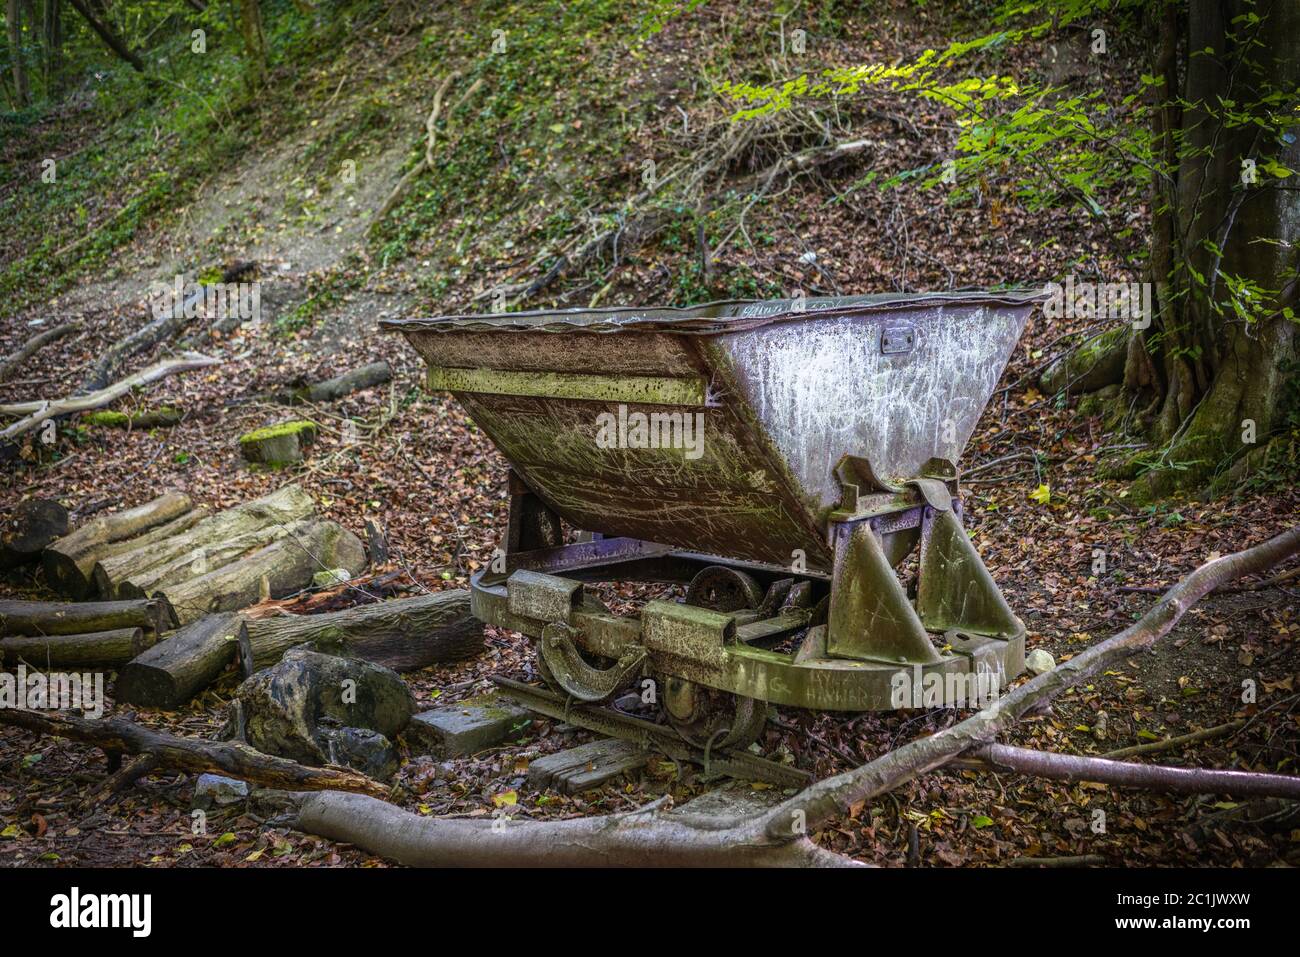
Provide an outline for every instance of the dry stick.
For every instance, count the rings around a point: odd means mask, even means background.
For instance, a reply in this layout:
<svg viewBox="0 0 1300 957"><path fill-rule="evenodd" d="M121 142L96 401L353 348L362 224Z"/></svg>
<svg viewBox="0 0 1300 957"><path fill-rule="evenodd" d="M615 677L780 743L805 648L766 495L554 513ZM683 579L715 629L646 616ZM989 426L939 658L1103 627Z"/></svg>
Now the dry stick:
<svg viewBox="0 0 1300 957"><path fill-rule="evenodd" d="M154 757L157 768L190 773L216 773L268 787L356 792L382 797L389 793L387 788L359 772L337 767L310 768L289 760L261 753L244 744L198 740L151 730L122 718L95 720L65 713L36 712L24 709L0 709L0 724L22 728L35 733L55 735L93 745L112 755L148 755Z"/></svg>
<svg viewBox="0 0 1300 957"><path fill-rule="evenodd" d="M79 320L59 325L39 333L28 339L20 348L0 362L0 383L7 381L32 355L51 342L81 328Z"/></svg>
<svg viewBox="0 0 1300 957"><path fill-rule="evenodd" d="M221 360L192 353L184 353L181 358L163 360L139 372L133 374L103 389L81 396L71 396L56 400L48 400L0 405L0 414L21 415L27 416L0 431L0 441L10 440L39 426L43 421L74 412L97 408L109 404L139 386L145 385L174 374L220 364Z"/></svg>
<svg viewBox="0 0 1300 957"><path fill-rule="evenodd" d="M912 742L860 768L819 782L760 817L763 833L772 840L789 834L793 820L811 831L865 801L893 789L919 775L948 763L964 751L990 743L997 734L1009 729L1022 715L1050 700L1092 674L1151 646L1163 639L1196 601L1224 582L1269 568L1300 551L1300 527L1296 527L1252 548L1205 563L1168 591L1140 620L1109 639L1091 647L1051 671L1026 682L988 708L935 735Z"/></svg>
<svg viewBox="0 0 1300 957"><path fill-rule="evenodd" d="M1300 776L1224 770L1185 768L1124 762L1089 756L1060 754L998 744L991 744L971 751L954 763L980 770L1010 770L1029 775L1067 782L1092 781L1122 787L1135 787L1164 792L1187 794L1227 793L1242 796L1280 797L1300 800Z"/></svg>
<svg viewBox="0 0 1300 957"><path fill-rule="evenodd" d="M1119 749L1100 755L1103 758L1111 760L1161 752L1235 733L1246 725L1246 721L1243 719L1159 741Z"/></svg>
<svg viewBox="0 0 1300 957"><path fill-rule="evenodd" d="M1150 647L1166 636L1195 602L1224 581L1267 568L1300 551L1300 528L1294 528L1260 545L1202 565L1171 590L1137 623L1016 689L989 708L933 736L914 741L856 769L818 783L765 813L737 820L665 814L653 808L622 815L493 827L495 822L423 818L364 796L326 792L278 796L292 807L287 822L299 830L358 845L373 852L408 864L613 865L849 865L853 861L819 848L805 837L860 803L887 792L922 773L943 766L972 748L983 746L1025 714L1099 670Z"/></svg>

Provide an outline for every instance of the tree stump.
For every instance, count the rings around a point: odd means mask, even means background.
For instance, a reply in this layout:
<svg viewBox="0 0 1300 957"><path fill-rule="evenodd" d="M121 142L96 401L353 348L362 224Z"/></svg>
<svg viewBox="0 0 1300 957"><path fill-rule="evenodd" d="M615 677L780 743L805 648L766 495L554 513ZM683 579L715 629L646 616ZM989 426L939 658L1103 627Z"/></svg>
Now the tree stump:
<svg viewBox="0 0 1300 957"><path fill-rule="evenodd" d="M230 733L264 753L286 757L315 767L329 764L350 767L379 780L390 779L399 765L393 741L408 726L416 706L409 688L395 672L367 661L324 654L300 648L290 650L276 666L259 672L242 684L231 707Z"/></svg>
<svg viewBox="0 0 1300 957"><path fill-rule="evenodd" d="M275 468L294 464L303 461L305 448L315 440L319 427L311 420L294 420L255 430L240 437L239 444L241 453L248 462Z"/></svg>

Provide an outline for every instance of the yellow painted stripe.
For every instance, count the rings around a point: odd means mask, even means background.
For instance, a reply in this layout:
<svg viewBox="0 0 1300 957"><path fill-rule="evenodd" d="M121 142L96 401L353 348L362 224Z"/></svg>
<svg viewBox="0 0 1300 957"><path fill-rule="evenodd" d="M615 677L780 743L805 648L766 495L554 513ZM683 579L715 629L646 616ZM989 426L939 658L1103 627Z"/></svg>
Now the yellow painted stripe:
<svg viewBox="0 0 1300 957"><path fill-rule="evenodd" d="M430 367L428 373L428 387L433 390L593 401L678 406L706 406L706 381L701 377L611 376L549 372L510 371L479 368Z"/></svg>

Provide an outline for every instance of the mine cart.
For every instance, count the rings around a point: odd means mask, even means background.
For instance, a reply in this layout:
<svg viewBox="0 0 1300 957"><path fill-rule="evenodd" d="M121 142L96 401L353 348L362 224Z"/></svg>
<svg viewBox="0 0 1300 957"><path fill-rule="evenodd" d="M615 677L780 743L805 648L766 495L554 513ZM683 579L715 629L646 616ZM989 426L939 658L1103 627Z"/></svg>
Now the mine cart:
<svg viewBox="0 0 1300 957"><path fill-rule="evenodd" d="M385 329L402 333L427 361L429 387L452 392L510 463L508 530L494 561L472 579L473 610L482 621L534 637L539 674L566 705L606 705L649 686L669 725L694 746L739 749L757 737L768 704L840 711L926 706L972 706L971 691L993 691L1023 669L1024 632L962 527L957 462L1041 294L1015 291L725 302L684 309L578 309L383 321ZM684 600L649 600L636 615L615 615L583 584L605 581L676 583L686 586Z"/></svg>

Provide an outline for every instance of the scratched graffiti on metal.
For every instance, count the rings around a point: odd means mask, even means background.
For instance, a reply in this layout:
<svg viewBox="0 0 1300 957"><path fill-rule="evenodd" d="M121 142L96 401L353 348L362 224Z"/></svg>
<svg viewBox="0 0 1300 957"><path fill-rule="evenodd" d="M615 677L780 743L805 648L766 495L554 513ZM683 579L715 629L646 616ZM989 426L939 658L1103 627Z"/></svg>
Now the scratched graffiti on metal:
<svg viewBox="0 0 1300 957"><path fill-rule="evenodd" d="M793 325L775 325L723 338L745 396L802 485L823 506L833 505L839 493L832 469L843 454L865 457L884 478L904 479L917 475L921 466L933 456L955 462L966 444L1028 317L1023 311L942 307L893 313L887 323L878 318L847 317ZM903 354L884 354L881 337L890 328L914 330L916 342Z"/></svg>

